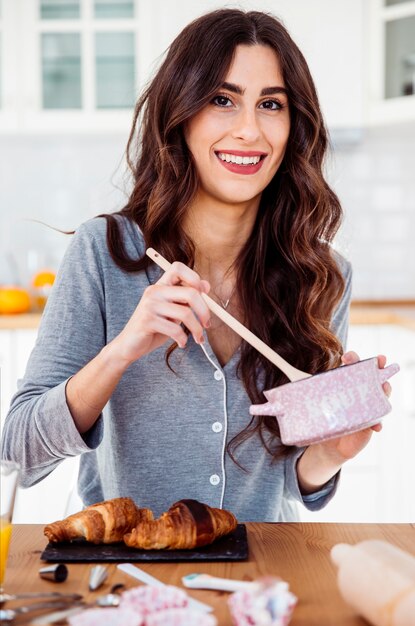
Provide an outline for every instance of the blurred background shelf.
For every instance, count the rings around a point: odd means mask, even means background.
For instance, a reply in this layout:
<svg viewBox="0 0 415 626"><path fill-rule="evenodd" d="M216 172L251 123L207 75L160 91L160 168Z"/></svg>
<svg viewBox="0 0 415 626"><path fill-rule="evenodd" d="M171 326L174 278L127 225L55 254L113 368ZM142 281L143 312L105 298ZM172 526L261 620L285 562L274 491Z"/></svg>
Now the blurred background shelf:
<svg viewBox="0 0 415 626"><path fill-rule="evenodd" d="M358 300L352 302L350 313L350 323L355 325L358 324L393 324L415 329L415 300L368 301ZM0 315L0 330L31 329L37 329L40 323L42 313L34 312L16 315Z"/></svg>
<svg viewBox="0 0 415 626"><path fill-rule="evenodd" d="M351 306L350 315L350 322L352 325L365 324L389 324L401 326L415 331L415 300L408 300L406 301L353 301Z"/></svg>
<svg viewBox="0 0 415 626"><path fill-rule="evenodd" d="M25 313L27 314L9 315L0 315L0 330L30 329L37 329L40 323L42 313Z"/></svg>

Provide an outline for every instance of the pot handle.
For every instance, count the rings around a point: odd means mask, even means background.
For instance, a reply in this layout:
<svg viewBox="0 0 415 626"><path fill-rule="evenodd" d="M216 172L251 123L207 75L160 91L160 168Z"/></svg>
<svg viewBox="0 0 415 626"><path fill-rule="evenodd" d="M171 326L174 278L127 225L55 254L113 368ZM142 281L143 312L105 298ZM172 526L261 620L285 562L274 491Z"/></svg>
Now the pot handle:
<svg viewBox="0 0 415 626"><path fill-rule="evenodd" d="M283 406L275 401L271 402L267 402L262 404L251 405L249 411L251 415L277 416L279 417L283 415Z"/></svg>
<svg viewBox="0 0 415 626"><path fill-rule="evenodd" d="M400 367L397 363L393 363L388 366L384 368L378 370L379 372L379 378L381 383L383 383L388 379L398 372L399 372L400 368Z"/></svg>

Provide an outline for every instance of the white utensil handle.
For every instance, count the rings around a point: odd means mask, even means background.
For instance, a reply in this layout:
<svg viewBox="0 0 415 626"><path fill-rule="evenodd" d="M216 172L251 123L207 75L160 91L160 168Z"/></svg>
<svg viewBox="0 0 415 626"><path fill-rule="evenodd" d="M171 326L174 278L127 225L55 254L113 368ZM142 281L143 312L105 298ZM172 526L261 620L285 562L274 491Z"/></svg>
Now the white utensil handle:
<svg viewBox="0 0 415 626"><path fill-rule="evenodd" d="M120 564L117 566L120 570L129 575L137 579L146 584L157 587L162 587L166 585L163 582L150 575L144 571L137 567L131 564L127 563L128 564Z"/></svg>
<svg viewBox="0 0 415 626"><path fill-rule="evenodd" d="M74 615L86 610L89 607L83 606L74 607L46 614L31 620L30 623L29 621L30 626L47 626L56 622L61 622Z"/></svg>
<svg viewBox="0 0 415 626"><path fill-rule="evenodd" d="M296 368L291 365L253 333L206 294L202 293L202 296L209 308L214 313L248 343L275 365L288 377L291 382L303 379L311 376L311 375ZM152 248L147 248L146 253L157 265L166 271L172 266L168 261Z"/></svg>
<svg viewBox="0 0 415 626"><path fill-rule="evenodd" d="M139 568L129 563L125 564L120 564L117 566L120 570L129 575L139 580L144 583L152 586L161 587L166 586L163 582L152 576L148 574ZM189 607L190 607L203 612L210 612L214 609L208 605L198 601L192 598L189 598Z"/></svg>
<svg viewBox="0 0 415 626"><path fill-rule="evenodd" d="M198 574L194 575L190 575L182 577L182 582L185 587L193 589L205 589L227 591L231 592L252 587L255 583L253 582L220 578L205 574Z"/></svg>

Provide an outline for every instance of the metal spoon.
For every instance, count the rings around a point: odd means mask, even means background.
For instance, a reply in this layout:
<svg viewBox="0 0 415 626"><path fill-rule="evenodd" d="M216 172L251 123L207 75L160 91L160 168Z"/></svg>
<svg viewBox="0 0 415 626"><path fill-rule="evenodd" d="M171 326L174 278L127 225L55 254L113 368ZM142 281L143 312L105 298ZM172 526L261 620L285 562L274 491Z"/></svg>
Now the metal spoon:
<svg viewBox="0 0 415 626"><path fill-rule="evenodd" d="M67 618L83 610L97 605L102 608L113 607L117 607L120 602L120 596L111 592L98 597L93 603L84 603L76 607L69 608L44 615L34 619L30 623L31 626L44 626L58 622L64 621Z"/></svg>
<svg viewBox="0 0 415 626"><path fill-rule="evenodd" d="M17 616L24 615L30 612L42 609L50 608L57 609L63 609L68 608L68 602L58 602L46 602L34 603L30 605L16 608L17 609L0 609L0 623L13 621Z"/></svg>
<svg viewBox="0 0 415 626"><path fill-rule="evenodd" d="M26 593L14 594L10 594L4 593L0 594L0 605L4 604L5 602L18 599L41 598L48 598L53 599L53 598L71 601L69 600L77 601L82 599L82 596L79 594L66 594L59 592L28 592Z"/></svg>
<svg viewBox="0 0 415 626"><path fill-rule="evenodd" d="M112 593L108 593L101 596L96 599L95 604L102 608L119 606L120 602L120 596L116 594Z"/></svg>

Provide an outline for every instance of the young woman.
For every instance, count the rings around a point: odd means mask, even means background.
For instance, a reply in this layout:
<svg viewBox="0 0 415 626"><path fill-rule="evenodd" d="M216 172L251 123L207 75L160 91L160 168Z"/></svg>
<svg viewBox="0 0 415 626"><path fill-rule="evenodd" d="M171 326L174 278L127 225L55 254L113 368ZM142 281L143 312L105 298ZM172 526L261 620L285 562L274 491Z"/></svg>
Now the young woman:
<svg viewBox="0 0 415 626"><path fill-rule="evenodd" d="M85 505L116 496L130 496L159 515L178 499L191 498L232 511L240 521L296 520L296 500L316 511L333 496L342 464L358 453L370 440L372 429L306 448L285 448L280 441L275 417L249 417L249 404L263 402L262 391L288 381L282 373L210 313L201 295L207 293L295 366L312 374L340 365L346 336L351 272L349 264L330 247L342 216L339 201L322 176L322 165L328 141L314 85L304 58L280 22L265 13L225 9L209 13L188 25L173 43L162 66L137 105L127 153L135 184L127 204L119 213L92 219L78 229L65 257L43 317L38 340L4 426L3 456L21 462L24 485L30 486L49 474L67 456L81 455L79 490ZM174 264L164 275L144 253L151 245ZM352 362L359 357L350 352L342 362Z"/></svg>

